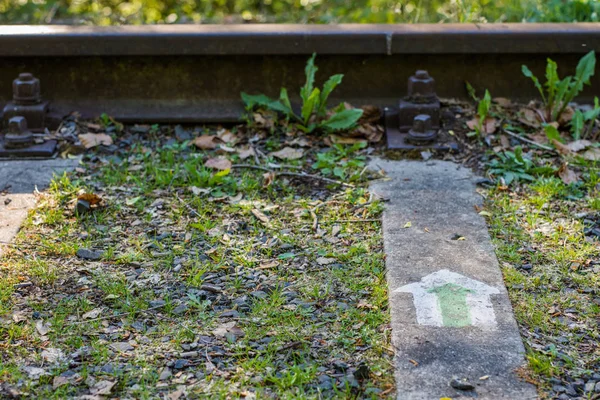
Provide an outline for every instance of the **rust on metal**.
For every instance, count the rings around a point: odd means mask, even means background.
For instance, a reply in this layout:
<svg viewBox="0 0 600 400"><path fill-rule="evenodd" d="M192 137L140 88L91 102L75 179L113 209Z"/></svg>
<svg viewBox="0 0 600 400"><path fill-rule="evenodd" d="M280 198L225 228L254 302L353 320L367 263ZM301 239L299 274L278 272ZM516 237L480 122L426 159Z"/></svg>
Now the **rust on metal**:
<svg viewBox="0 0 600 400"><path fill-rule="evenodd" d="M238 121L244 111L239 92L262 93L277 98L281 87L300 88L304 82L304 66L308 56L316 51L321 77L343 72L344 80L331 99L332 106L344 100L355 106L370 105L385 107L397 103L399 95L408 91L406 78L422 67L436 78L435 89L440 98L469 99L463 82L468 81L477 89L487 88L495 96L526 102L539 96L534 86L520 74L521 66L526 63L535 74L543 75L548 56L555 60L565 74L572 73L581 56L591 50L600 51L600 26L595 24L462 24L458 25L236 25L219 26L185 25L103 27L67 26L0 26L0 107L12 99L11 81L21 72L29 71L42 81L45 99L51 101L51 113L46 115L46 126L53 111L60 116L77 110L86 119L106 113L123 122L148 122L189 123ZM591 101L600 90L600 79L595 79L576 101ZM416 114L406 120L405 130L409 129ZM298 106L300 99L292 96L292 104ZM27 117L31 129L36 125Z"/></svg>
<svg viewBox="0 0 600 400"><path fill-rule="evenodd" d="M29 130L27 124L27 120L21 116L11 117L8 123L8 132L5 136L4 140L4 144L7 149L11 149L22 148L28 147L34 144L34 140L33 133Z"/></svg>
<svg viewBox="0 0 600 400"><path fill-rule="evenodd" d="M408 79L406 96L400 100L397 108L385 107L385 126L388 149L413 150L420 150L431 149L441 151L457 150L457 145L451 141L444 143L437 142L440 125L440 115L441 105L435 90L435 81L426 70L419 69Z"/></svg>
<svg viewBox="0 0 600 400"><path fill-rule="evenodd" d="M418 114L414 119L412 128L408 132L407 141L418 144L430 143L437 139L437 130L432 125L431 116L426 114Z"/></svg>
<svg viewBox="0 0 600 400"><path fill-rule="evenodd" d="M429 123L433 130L439 128L440 112L441 106L435 91L435 81L426 70L417 70L415 74L408 79L407 89L407 96L400 100L398 108L399 124L400 131L404 132L410 130L413 126L413 122L418 115L429 115Z"/></svg>
<svg viewBox="0 0 600 400"><path fill-rule="evenodd" d="M46 117L49 110L49 102L43 101L41 95L40 80L29 73L25 72L20 74L12 83L12 100L7 103L3 110L3 116L6 125L14 117L24 117L30 130L36 132L43 132L45 127Z"/></svg>
<svg viewBox="0 0 600 400"><path fill-rule="evenodd" d="M388 150L397 150L410 152L414 151L418 152L430 150L440 152L455 152L459 150L457 143L446 137L442 138L438 136L438 131L429 129L428 115L422 115L415 119L415 129L409 130L409 132L400 132L398 124L398 108L384 108L384 122L386 134L387 146Z"/></svg>
<svg viewBox="0 0 600 400"><path fill-rule="evenodd" d="M2 137L0 137L0 158L25 158L29 157L40 158L48 158L53 156L57 147L57 140L50 140L40 143L35 143L35 139L33 133L29 130L26 118L22 116L16 116L9 119L8 132Z"/></svg>

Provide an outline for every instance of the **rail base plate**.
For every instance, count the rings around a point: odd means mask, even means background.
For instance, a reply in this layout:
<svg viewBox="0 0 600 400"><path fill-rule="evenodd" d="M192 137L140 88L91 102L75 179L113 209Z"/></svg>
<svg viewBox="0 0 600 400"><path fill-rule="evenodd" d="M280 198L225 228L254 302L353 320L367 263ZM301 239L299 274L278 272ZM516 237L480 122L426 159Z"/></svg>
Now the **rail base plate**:
<svg viewBox="0 0 600 400"><path fill-rule="evenodd" d="M432 150L442 152L456 152L460 150L458 144L452 141L438 139L438 140L427 143L418 144L408 141L408 132L401 132L398 126L398 111L395 109L385 108L385 118L384 116L387 145L388 150L419 151Z"/></svg>
<svg viewBox="0 0 600 400"><path fill-rule="evenodd" d="M3 136L0 140L0 158L27 158L31 157L40 158L51 158L54 154L56 150L57 146L57 140L48 140L43 143L39 144L35 144L26 148L6 149L4 145L4 140Z"/></svg>

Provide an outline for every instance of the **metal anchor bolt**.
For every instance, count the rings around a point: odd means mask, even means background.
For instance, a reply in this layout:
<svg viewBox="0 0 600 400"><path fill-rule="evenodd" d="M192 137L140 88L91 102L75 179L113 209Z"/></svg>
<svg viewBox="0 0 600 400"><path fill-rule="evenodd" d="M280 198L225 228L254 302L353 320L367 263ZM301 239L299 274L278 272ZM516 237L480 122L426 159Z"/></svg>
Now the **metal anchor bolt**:
<svg viewBox="0 0 600 400"><path fill-rule="evenodd" d="M22 105L37 104L41 102L41 97L40 80L36 78L30 73L20 73L18 77L13 82L13 100L15 104Z"/></svg>
<svg viewBox="0 0 600 400"><path fill-rule="evenodd" d="M424 114L419 114L414 118L412 127L408 133L408 138L411 142L420 143L424 143L434 141L437 137L437 131L432 128L431 116Z"/></svg>
<svg viewBox="0 0 600 400"><path fill-rule="evenodd" d="M9 129L8 133L5 136L5 148L21 148L31 146L34 142L34 138L32 132L28 129L27 125L27 121L24 117L20 116L16 116L9 119L8 127Z"/></svg>
<svg viewBox="0 0 600 400"><path fill-rule="evenodd" d="M428 101L435 100L436 96L435 87L435 80L430 76L426 70L417 70L414 76L411 76L408 80L408 98L415 100Z"/></svg>

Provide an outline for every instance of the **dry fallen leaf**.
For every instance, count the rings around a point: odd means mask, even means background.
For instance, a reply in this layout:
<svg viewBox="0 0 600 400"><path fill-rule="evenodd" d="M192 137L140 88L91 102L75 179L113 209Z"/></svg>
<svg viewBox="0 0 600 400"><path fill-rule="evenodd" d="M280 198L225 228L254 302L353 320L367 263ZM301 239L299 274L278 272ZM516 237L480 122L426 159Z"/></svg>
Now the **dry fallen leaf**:
<svg viewBox="0 0 600 400"><path fill-rule="evenodd" d="M539 114L535 111L530 108L522 108L519 113L519 118L518 116L519 121L525 125L536 128L538 128L541 126L541 122Z"/></svg>
<svg viewBox="0 0 600 400"><path fill-rule="evenodd" d="M335 144L353 144L361 142L368 143L366 142L368 141L363 138L359 137L346 137L333 134L332 133L329 137L330 141Z"/></svg>
<svg viewBox="0 0 600 400"><path fill-rule="evenodd" d="M597 161L600 160L600 148L595 147L589 149L582 154L582 157L587 160L593 161Z"/></svg>
<svg viewBox="0 0 600 400"><path fill-rule="evenodd" d="M270 221L268 217L258 209L252 209L252 214L263 223L265 224L269 224Z"/></svg>
<svg viewBox="0 0 600 400"><path fill-rule="evenodd" d="M237 141L238 137L231 132L231 131L224 129L222 129L217 132L217 135L223 142L228 143L233 143Z"/></svg>
<svg viewBox="0 0 600 400"><path fill-rule="evenodd" d="M592 142L588 140L577 140L567 144L567 147L573 152L578 152L592 146Z"/></svg>
<svg viewBox="0 0 600 400"><path fill-rule="evenodd" d="M90 393L94 395L109 395L113 387L115 386L116 382L106 381L108 380L104 380L97 382L94 386L90 388Z"/></svg>
<svg viewBox="0 0 600 400"><path fill-rule="evenodd" d="M316 259L316 260L319 265L328 265L333 263L337 261L336 258L320 257Z"/></svg>
<svg viewBox="0 0 600 400"><path fill-rule="evenodd" d="M45 336L50 330L50 326L49 324L45 324L42 320L38 320L35 325L36 329L41 336Z"/></svg>
<svg viewBox="0 0 600 400"><path fill-rule="evenodd" d="M98 317L102 313L103 309L104 308L96 308L92 310L87 312L82 315L82 319L94 319Z"/></svg>
<svg viewBox="0 0 600 400"><path fill-rule="evenodd" d="M276 177L275 172L267 172L263 174L263 186L266 187L267 187L273 183Z"/></svg>
<svg viewBox="0 0 600 400"><path fill-rule="evenodd" d="M86 201L91 205L95 205L100 203L102 200L97 194L91 193L83 193L79 195L78 194L77 200L81 200Z"/></svg>
<svg viewBox="0 0 600 400"><path fill-rule="evenodd" d="M559 153L564 155L568 155L572 153L568 146L565 145L559 141L555 139L551 139L553 140L551 141L554 146Z"/></svg>
<svg viewBox="0 0 600 400"><path fill-rule="evenodd" d="M483 122L482 127L482 129L483 133L488 134L492 134L496 131L497 125L497 121L495 118L489 117ZM479 122L479 118L477 117L467 122L466 123L470 130L476 130L478 127Z"/></svg>
<svg viewBox="0 0 600 400"><path fill-rule="evenodd" d="M79 139L84 147L88 149L101 145L109 146L113 144L112 138L108 134L102 133L97 134L91 133L85 134L79 134Z"/></svg>
<svg viewBox="0 0 600 400"><path fill-rule="evenodd" d="M247 158L255 156L255 153L254 148L250 147L247 148L238 150L238 154L240 159L243 160L247 159Z"/></svg>
<svg viewBox="0 0 600 400"><path fill-rule="evenodd" d="M219 140L216 136L212 135L202 135L204 136L199 136L194 139L192 143L198 148L202 150L211 150L216 148Z"/></svg>
<svg viewBox="0 0 600 400"><path fill-rule="evenodd" d="M301 158L303 155L303 151L299 149L295 149L290 147L286 147L278 151L270 153L271 156L284 160L295 160Z"/></svg>
<svg viewBox="0 0 600 400"><path fill-rule="evenodd" d="M511 100L506 98L501 97L497 97L492 99L494 103L495 103L504 108L508 108L512 106L513 104Z"/></svg>
<svg viewBox="0 0 600 400"><path fill-rule="evenodd" d="M579 178L578 174L573 171L568 167L568 163L563 163L558 172L558 175L562 180L565 184L568 184L576 182L580 179Z"/></svg>
<svg viewBox="0 0 600 400"><path fill-rule="evenodd" d="M207 160L204 164L205 167L214 169L223 170L230 170L232 167L232 163L228 159L222 158L212 158Z"/></svg>

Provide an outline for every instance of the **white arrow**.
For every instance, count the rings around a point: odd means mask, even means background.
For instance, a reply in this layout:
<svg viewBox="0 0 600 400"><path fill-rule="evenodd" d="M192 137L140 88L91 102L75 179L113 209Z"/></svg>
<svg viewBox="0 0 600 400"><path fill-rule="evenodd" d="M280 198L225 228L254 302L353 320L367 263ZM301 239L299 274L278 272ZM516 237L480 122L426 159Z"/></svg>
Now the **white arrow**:
<svg viewBox="0 0 600 400"><path fill-rule="evenodd" d="M396 289L394 293L402 292L412 293L417 317L417 322L422 325L456 327L475 326L488 330L496 329L496 319L490 296L494 294L499 294L499 290L484 283L444 269L423 277L420 282L411 283Z"/></svg>

